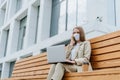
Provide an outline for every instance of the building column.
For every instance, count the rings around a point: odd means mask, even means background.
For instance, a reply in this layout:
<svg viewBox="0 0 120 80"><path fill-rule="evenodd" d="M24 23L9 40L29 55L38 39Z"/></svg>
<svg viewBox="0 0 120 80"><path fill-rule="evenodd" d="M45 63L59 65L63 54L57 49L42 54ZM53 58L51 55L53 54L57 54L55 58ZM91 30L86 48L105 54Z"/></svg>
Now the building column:
<svg viewBox="0 0 120 80"><path fill-rule="evenodd" d="M31 6L30 6L28 10L28 13L26 27L26 33L25 37L24 48L27 48L32 45L35 44L35 39L36 35L35 32L36 34L37 22L37 11L38 11L37 7Z"/></svg>
<svg viewBox="0 0 120 80"><path fill-rule="evenodd" d="M4 62L2 68L1 80L2 79L10 77L9 76L9 68L10 70L9 66L10 68L10 63Z"/></svg>
<svg viewBox="0 0 120 80"><path fill-rule="evenodd" d="M9 20L12 16L13 18L14 13L15 15L16 10L16 6L17 0L9 0L9 5L8 14L8 18Z"/></svg>
<svg viewBox="0 0 120 80"><path fill-rule="evenodd" d="M6 11L5 15L4 24L8 21L8 14L9 6L9 2L10 0L5 1L7 2L6 7Z"/></svg>
<svg viewBox="0 0 120 80"><path fill-rule="evenodd" d="M17 51L18 40L19 34L19 25L20 25L18 21L13 21L10 26L9 38L8 43L7 51L7 55L10 55L16 51Z"/></svg>
<svg viewBox="0 0 120 80"><path fill-rule="evenodd" d="M7 33L4 31L1 32L1 33L0 46L2 46L0 49L0 58L3 57L4 57L5 53L5 47L6 45L5 46L6 42Z"/></svg>
<svg viewBox="0 0 120 80"><path fill-rule="evenodd" d="M38 30L38 34L37 43L39 44L41 41L46 39L49 38L50 34L50 24L51 22L50 23L51 19L52 3L52 0L41 0L40 5L40 18L39 22L38 26L39 24Z"/></svg>
<svg viewBox="0 0 120 80"><path fill-rule="evenodd" d="M5 14L4 16L4 10L0 9L0 17L1 15L0 20L0 27L3 26L4 22L4 18Z"/></svg>
<svg viewBox="0 0 120 80"><path fill-rule="evenodd" d="M10 34L8 47L7 54L10 55L14 53L16 50L17 52L18 42L19 32L19 28L20 22L15 20L16 21L12 21L14 22L10 25Z"/></svg>

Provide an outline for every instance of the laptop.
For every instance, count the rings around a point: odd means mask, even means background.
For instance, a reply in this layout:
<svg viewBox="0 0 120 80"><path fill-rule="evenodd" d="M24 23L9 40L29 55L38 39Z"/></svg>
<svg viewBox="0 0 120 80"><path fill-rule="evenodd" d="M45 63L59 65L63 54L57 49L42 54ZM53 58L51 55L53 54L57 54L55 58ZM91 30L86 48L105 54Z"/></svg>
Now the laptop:
<svg viewBox="0 0 120 80"><path fill-rule="evenodd" d="M47 55L48 63L55 63L62 62L66 62L66 56L65 49L65 45L58 45L56 46L52 46L47 48Z"/></svg>

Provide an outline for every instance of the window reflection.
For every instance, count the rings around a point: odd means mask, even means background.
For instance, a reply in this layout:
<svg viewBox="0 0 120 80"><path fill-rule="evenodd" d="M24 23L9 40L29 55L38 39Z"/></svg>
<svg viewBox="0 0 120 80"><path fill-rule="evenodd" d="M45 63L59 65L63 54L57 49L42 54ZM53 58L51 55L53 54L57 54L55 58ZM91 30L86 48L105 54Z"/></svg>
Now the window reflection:
<svg viewBox="0 0 120 80"><path fill-rule="evenodd" d="M72 28L77 25L81 25L85 23L86 23L87 19L87 13L86 8L87 4L87 0L53 0L52 3L52 9L51 24L51 36L53 36L59 33L62 33L66 30L74 29Z"/></svg>
<svg viewBox="0 0 120 80"><path fill-rule="evenodd" d="M60 14L58 28L59 26L59 33L61 33L65 31L66 23L66 0L65 1L61 3L60 8Z"/></svg>
<svg viewBox="0 0 120 80"><path fill-rule="evenodd" d="M74 26L78 25L82 25L86 23L87 19L87 9L86 11L87 7L87 1L85 0L68 0L68 18L67 16L68 21L67 26L67 30L72 29L73 29Z"/></svg>
<svg viewBox="0 0 120 80"><path fill-rule="evenodd" d="M65 26L66 22L66 0L52 0L52 10L51 23L50 33L50 37L51 37L59 33L61 33L65 31L65 28L66 24Z"/></svg>
<svg viewBox="0 0 120 80"><path fill-rule="evenodd" d="M67 29L69 29L74 28L72 27L76 25L76 15L77 17L76 10L76 6L77 8L76 4L77 6L76 0L68 0L68 4L67 15L68 13L67 18Z"/></svg>

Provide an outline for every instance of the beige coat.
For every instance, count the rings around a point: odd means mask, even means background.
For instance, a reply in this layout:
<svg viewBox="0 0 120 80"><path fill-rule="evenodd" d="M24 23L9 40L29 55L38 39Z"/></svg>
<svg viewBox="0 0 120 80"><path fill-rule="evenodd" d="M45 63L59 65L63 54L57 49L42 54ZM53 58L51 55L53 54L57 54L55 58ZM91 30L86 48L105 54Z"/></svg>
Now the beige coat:
<svg viewBox="0 0 120 80"><path fill-rule="evenodd" d="M78 49L75 54L76 54L75 59L74 59L76 63L77 64L73 64L61 63L53 64L50 69L47 79L48 80L52 80L50 79L57 80L62 80L63 74L64 76L64 71L71 72L82 72L82 63L85 62L89 62L90 57L91 53L91 49L90 42L88 41L83 41L85 42L81 42ZM74 46L72 46L69 44L66 48L66 58L69 59L70 59L70 57L71 51ZM93 70L92 69L90 62L89 65L89 71Z"/></svg>
<svg viewBox="0 0 120 80"><path fill-rule="evenodd" d="M81 72L81 66L84 60L84 62L89 62L89 67L89 71L92 71L92 69L91 65L89 61L90 60L91 52L91 46L89 41L83 41L85 42L81 42L78 49L75 54L76 54L76 56L74 60L75 60L76 64L80 69L79 68L77 72ZM70 59L70 55L71 51L72 50L74 46L68 45L66 48L66 58L69 59Z"/></svg>

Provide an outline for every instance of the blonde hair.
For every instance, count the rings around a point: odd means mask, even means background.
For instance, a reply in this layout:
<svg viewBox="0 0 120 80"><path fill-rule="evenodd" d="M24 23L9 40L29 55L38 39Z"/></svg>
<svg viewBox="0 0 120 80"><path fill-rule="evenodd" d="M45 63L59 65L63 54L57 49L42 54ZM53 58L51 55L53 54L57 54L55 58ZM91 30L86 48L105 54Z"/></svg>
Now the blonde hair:
<svg viewBox="0 0 120 80"><path fill-rule="evenodd" d="M76 29L78 29L80 33L79 32L80 36L80 41L84 42L86 39L85 38L85 34L83 28L81 26L77 26L73 28L73 30Z"/></svg>

